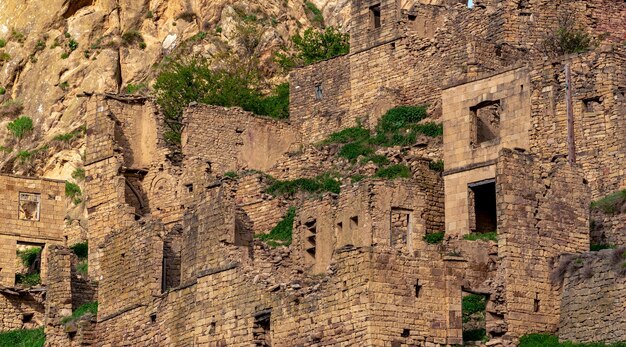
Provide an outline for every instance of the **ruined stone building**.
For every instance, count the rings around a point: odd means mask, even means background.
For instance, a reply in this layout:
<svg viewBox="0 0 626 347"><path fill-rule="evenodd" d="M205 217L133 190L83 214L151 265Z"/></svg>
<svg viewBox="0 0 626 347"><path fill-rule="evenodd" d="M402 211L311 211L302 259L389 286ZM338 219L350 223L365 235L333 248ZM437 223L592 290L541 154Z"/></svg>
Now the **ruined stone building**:
<svg viewBox="0 0 626 347"><path fill-rule="evenodd" d="M546 332L577 342L626 340L626 278L622 269L625 241L624 215L602 215L602 230L590 228L590 202L626 188L626 35L626 2L610 0L572 1L527 0L475 1L472 9L463 1L351 0L350 54L296 69L290 75L290 117L288 121L261 117L240 109L192 104L184 112L181 155L163 139L163 120L152 98L86 92L87 145L85 202L88 214L89 280L76 275L76 258L65 246L63 183L42 179L0 176L0 331L24 327L34 313L45 327L48 346L447 346L464 344L463 298L471 293L485 300L483 327L492 346L514 346L524 334ZM347 164L335 155L338 149L319 144L334 132L359 125L372 130L388 109L409 105L428 105L430 119L443 123L443 140L380 152L410 168L410 177L390 180L372 175L356 182L340 176L341 192L274 196L266 191L273 180L313 178ZM541 43L567 12L596 37L602 35L605 43L584 53L547 57ZM42 246L41 270L46 296L14 289L15 253L20 244ZM79 305L97 298L98 316L85 318L69 329L61 320ZM285 220L293 219L291 241L276 247L259 238ZM469 235L496 232L498 241L474 241ZM589 252L592 243L610 243L618 249ZM442 173L429 168L440 158L446 165ZM429 236L446 231L440 243L427 242Z"/></svg>

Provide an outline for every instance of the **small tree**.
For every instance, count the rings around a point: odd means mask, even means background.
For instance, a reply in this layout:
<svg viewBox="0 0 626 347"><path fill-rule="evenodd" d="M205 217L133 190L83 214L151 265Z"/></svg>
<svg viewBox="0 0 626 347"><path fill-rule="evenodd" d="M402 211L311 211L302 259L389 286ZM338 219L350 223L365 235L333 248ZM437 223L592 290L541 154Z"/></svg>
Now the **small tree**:
<svg viewBox="0 0 626 347"><path fill-rule="evenodd" d="M26 116L22 116L9 123L7 126L8 130L20 141L26 134L30 133L33 129L33 122L31 118Z"/></svg>
<svg viewBox="0 0 626 347"><path fill-rule="evenodd" d="M290 69L294 67L309 65L319 61L332 58L349 53L349 35L342 33L334 27L330 26L323 30L317 30L310 28L305 31L302 36L297 34L291 38L296 52L292 54L283 51L276 54L276 60L283 68Z"/></svg>
<svg viewBox="0 0 626 347"><path fill-rule="evenodd" d="M597 44L590 34L585 31L581 26L576 26L575 19L572 15L564 15L559 20L559 28L555 31L547 36L543 44L544 55L552 56L556 56L586 52L596 46Z"/></svg>

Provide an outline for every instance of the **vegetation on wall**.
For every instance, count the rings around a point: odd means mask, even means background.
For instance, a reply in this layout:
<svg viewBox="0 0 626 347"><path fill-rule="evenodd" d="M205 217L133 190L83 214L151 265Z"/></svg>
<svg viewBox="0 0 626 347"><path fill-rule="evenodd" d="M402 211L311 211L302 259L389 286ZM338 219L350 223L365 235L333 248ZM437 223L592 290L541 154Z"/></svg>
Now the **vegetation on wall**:
<svg viewBox="0 0 626 347"><path fill-rule="evenodd" d="M424 241L425 241L429 244L436 244L441 243L444 239L445 233L446 232L442 231L441 232L427 233L424 237Z"/></svg>
<svg viewBox="0 0 626 347"><path fill-rule="evenodd" d="M259 88L257 72L242 67L230 69L212 69L206 59L191 59L184 61L169 61L161 71L154 86L158 103L163 111L168 129L166 139L171 143L180 143L181 122L183 110L192 102L228 107L236 106L256 114L281 119L288 118L289 94L289 84L282 84L278 86L268 95L264 95Z"/></svg>
<svg viewBox="0 0 626 347"><path fill-rule="evenodd" d="M564 15L559 20L559 28L555 31L547 36L543 44L544 53L549 56L556 56L569 54L582 53L594 48L597 44L591 35L585 31L583 27L576 25L575 18L571 15Z"/></svg>
<svg viewBox="0 0 626 347"><path fill-rule="evenodd" d="M626 189L611 194L598 200L591 203L591 209L601 211L607 214L613 215L625 212L626 208Z"/></svg>
<svg viewBox="0 0 626 347"><path fill-rule="evenodd" d="M256 238L265 241L269 245L273 247L283 245L287 246L291 244L292 240L293 223L294 221L296 211L295 207L290 207L287 213L281 221L267 234L256 235Z"/></svg>
<svg viewBox="0 0 626 347"><path fill-rule="evenodd" d="M278 180L274 180L266 190L267 193L276 196L284 196L293 195L300 191L311 193L329 192L339 194L341 185L336 176L329 173L324 174L311 178L300 178L292 180L286 180L282 181Z"/></svg>
<svg viewBox="0 0 626 347"><path fill-rule="evenodd" d="M473 241L479 240L488 241L496 241L497 243L497 232L495 231L493 232L487 232L483 233L477 232L473 232L469 234L464 235L463 239Z"/></svg>
<svg viewBox="0 0 626 347"><path fill-rule="evenodd" d="M521 337L519 343L518 347L626 347L626 342L620 342L611 344L607 344L602 342L588 343L574 343L566 341L567 342L559 342L558 337L553 335L547 334L529 334Z"/></svg>
<svg viewBox="0 0 626 347"><path fill-rule="evenodd" d="M25 329L21 330L17 330L2 332L0 332L0 347L42 347L45 342L45 338L44 329L42 326L41 328L28 330Z"/></svg>
<svg viewBox="0 0 626 347"><path fill-rule="evenodd" d="M320 61L329 59L349 53L349 35L342 33L334 27L330 26L322 30L309 28L304 31L303 35L297 34L291 38L294 48L292 52L288 52L284 51L276 53L275 59L277 63L287 70L297 67L309 65Z"/></svg>
<svg viewBox="0 0 626 347"><path fill-rule="evenodd" d="M85 303L72 312L72 316L65 317L60 321L65 324L76 321L82 317L87 314L91 314L96 317L98 310L98 301L93 302Z"/></svg>
<svg viewBox="0 0 626 347"><path fill-rule="evenodd" d="M74 204L79 205L82 201L82 192L80 188L77 184L67 181L66 180L65 187L65 193L66 197L70 198Z"/></svg>
<svg viewBox="0 0 626 347"><path fill-rule="evenodd" d="M35 263L37 259L40 255L42 250L40 247L31 247L29 248L21 251L17 251L17 256L21 259L22 263L25 267L30 267Z"/></svg>

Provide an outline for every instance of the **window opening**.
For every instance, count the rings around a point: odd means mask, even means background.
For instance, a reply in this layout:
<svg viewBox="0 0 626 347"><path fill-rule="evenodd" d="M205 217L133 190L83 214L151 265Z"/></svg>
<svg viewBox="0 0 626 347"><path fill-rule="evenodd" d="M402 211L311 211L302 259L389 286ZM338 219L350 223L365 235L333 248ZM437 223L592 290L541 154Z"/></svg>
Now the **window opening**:
<svg viewBox="0 0 626 347"><path fill-rule="evenodd" d="M370 15L372 27L375 29L381 27L381 7L380 3L370 7Z"/></svg>
<svg viewBox="0 0 626 347"><path fill-rule="evenodd" d="M20 220L39 221L40 219L40 208L41 198L40 194L32 193L25 193L19 192L19 205L18 214Z"/></svg>

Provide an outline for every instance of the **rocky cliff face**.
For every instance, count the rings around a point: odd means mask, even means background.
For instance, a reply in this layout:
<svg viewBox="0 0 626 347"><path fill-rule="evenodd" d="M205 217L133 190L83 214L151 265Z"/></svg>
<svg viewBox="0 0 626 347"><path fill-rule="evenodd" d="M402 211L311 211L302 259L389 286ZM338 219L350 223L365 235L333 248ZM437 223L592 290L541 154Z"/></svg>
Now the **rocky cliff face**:
<svg viewBox="0 0 626 347"><path fill-rule="evenodd" d="M201 54L209 57L229 55L240 56L254 54L258 59L267 80L285 78L272 60L273 53L281 47L289 45L291 36L309 27L322 25L309 4L321 9L326 24L347 28L350 0L313 0L309 3L299 0L138 0L39 0L27 1L10 0L0 2L0 41L0 91L0 104L0 164L4 173L34 174L52 178L69 179L75 168L80 167L85 154L82 127L84 123L83 92L129 93L151 85L159 65L165 57L175 54ZM33 118L34 131L18 141L7 129L7 123L22 115ZM256 36L252 45L246 41L246 33L252 29Z"/></svg>

